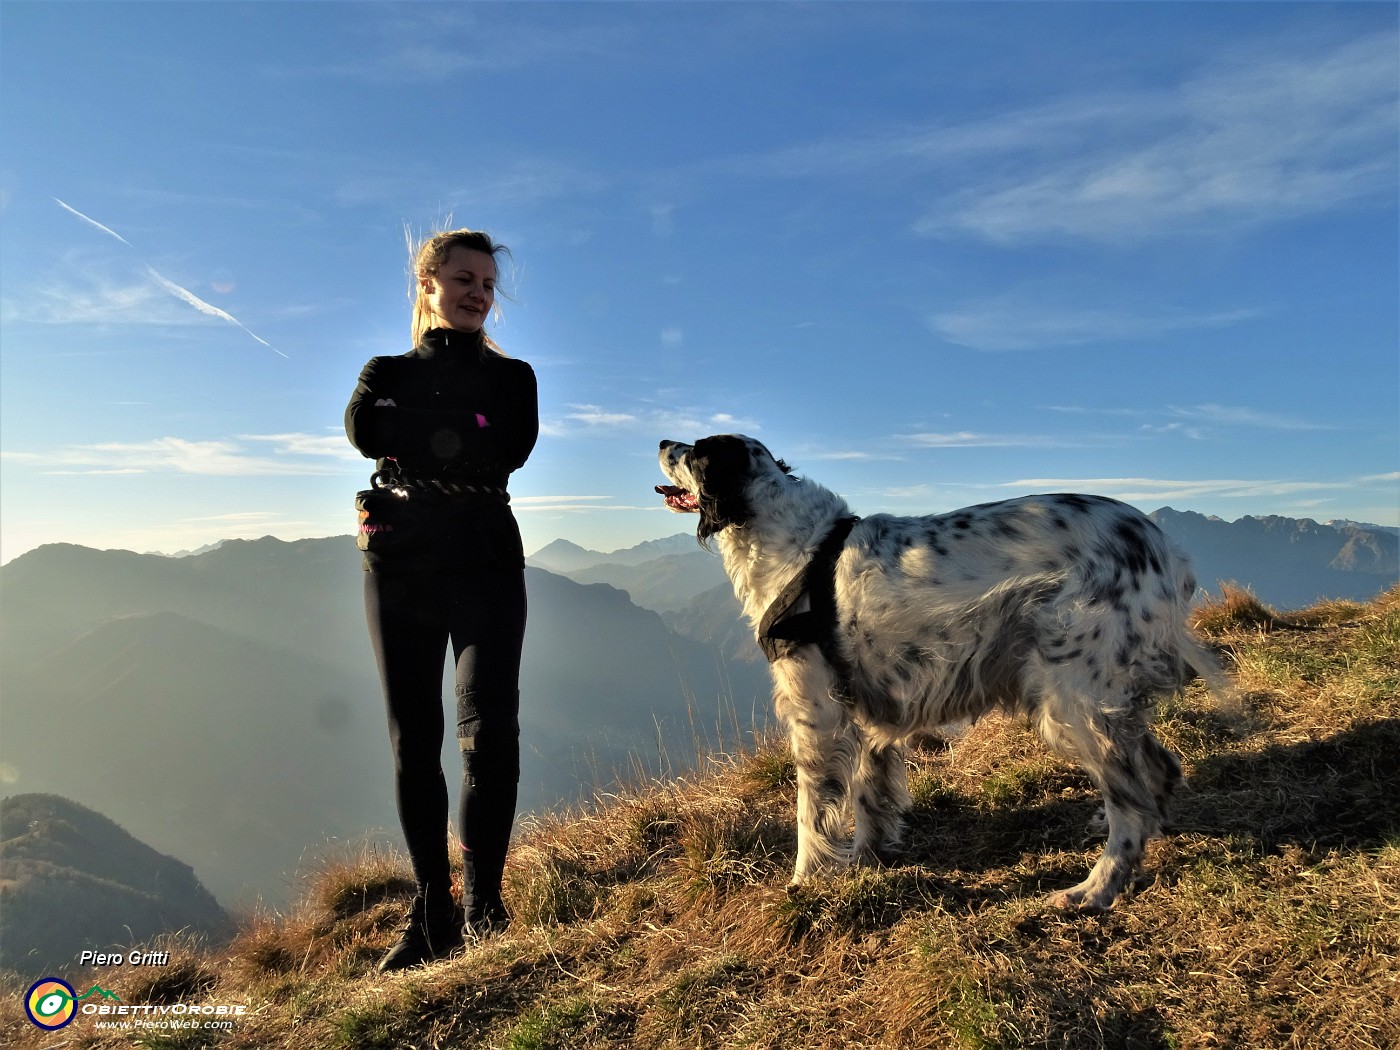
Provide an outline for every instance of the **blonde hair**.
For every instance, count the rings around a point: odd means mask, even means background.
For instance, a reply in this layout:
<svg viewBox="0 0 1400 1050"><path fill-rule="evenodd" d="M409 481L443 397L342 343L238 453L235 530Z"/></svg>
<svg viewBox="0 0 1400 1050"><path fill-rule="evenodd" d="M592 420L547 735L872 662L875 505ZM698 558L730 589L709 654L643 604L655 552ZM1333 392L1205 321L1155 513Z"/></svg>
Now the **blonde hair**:
<svg viewBox="0 0 1400 1050"><path fill-rule="evenodd" d="M463 228L436 232L425 239L412 251L411 233L405 231L412 254L411 270L413 305L411 324L412 345L416 347L426 331L434 326L434 315L426 303L421 283L422 276L436 276L454 248L460 247L483 252L498 260L500 256L510 257L510 251L505 245L497 243L485 232ZM485 347L505 357L503 350L482 330L482 336Z"/></svg>

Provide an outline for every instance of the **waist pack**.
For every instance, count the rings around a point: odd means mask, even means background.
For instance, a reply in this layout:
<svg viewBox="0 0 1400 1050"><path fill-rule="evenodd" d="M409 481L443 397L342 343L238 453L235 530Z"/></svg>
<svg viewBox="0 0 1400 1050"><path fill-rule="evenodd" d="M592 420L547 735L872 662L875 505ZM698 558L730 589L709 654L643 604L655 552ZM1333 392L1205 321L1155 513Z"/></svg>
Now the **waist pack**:
<svg viewBox="0 0 1400 1050"><path fill-rule="evenodd" d="M395 471L379 471L372 476L370 489L358 491L355 498L357 517L356 545L362 551L374 553L400 552L422 546L435 534L441 535L441 529L433 530L448 507L475 504L506 506L510 501L506 490L490 486L432 479L409 478Z"/></svg>
<svg viewBox="0 0 1400 1050"><path fill-rule="evenodd" d="M424 542L427 537L431 513L429 493L399 483L396 477L380 472L371 477L371 488L356 493L355 504L358 522L356 544L361 551L379 553L409 549Z"/></svg>

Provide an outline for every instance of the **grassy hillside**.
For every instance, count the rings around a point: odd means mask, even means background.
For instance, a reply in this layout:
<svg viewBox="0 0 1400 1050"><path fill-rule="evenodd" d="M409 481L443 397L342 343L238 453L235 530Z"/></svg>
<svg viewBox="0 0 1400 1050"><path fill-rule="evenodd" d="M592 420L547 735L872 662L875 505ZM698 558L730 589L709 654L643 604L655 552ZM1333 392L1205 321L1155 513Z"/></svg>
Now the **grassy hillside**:
<svg viewBox="0 0 1400 1050"><path fill-rule="evenodd" d="M914 808L909 852L898 866L852 872L791 897L784 889L793 854L793 767L781 743L762 742L684 782L642 784L579 812L533 819L512 854L507 895L518 921L504 936L435 966L384 978L373 965L393 937L408 888L402 859L378 854L326 859L292 912L252 916L232 948L215 956L176 942L169 967L69 975L79 993L98 981L130 1003L246 1004L230 1031L99 1032L90 1016L47 1036L26 1025L16 994L4 994L3 1032L29 1047L617 1047L1267 1047L1388 1048L1400 1043L1400 589L1368 605L1334 604L1283 617L1238 593L1201 613L1202 627L1221 649L1239 690L1234 704L1218 705L1196 687L1162 710L1159 735L1183 756L1190 783L1178 804L1176 834L1153 845L1139 886L1106 916L1064 917L1043 905L1043 895L1080 879L1100 846L1085 830L1097 801L1080 772L1052 758L1022 724L994 719L910 756Z"/></svg>
<svg viewBox="0 0 1400 1050"><path fill-rule="evenodd" d="M171 928L196 928L217 939L230 927L227 915L187 865L140 842L113 821L70 800L53 795L29 794L0 800L0 967L40 976L75 960L83 950L111 951L107 946L144 939Z"/></svg>

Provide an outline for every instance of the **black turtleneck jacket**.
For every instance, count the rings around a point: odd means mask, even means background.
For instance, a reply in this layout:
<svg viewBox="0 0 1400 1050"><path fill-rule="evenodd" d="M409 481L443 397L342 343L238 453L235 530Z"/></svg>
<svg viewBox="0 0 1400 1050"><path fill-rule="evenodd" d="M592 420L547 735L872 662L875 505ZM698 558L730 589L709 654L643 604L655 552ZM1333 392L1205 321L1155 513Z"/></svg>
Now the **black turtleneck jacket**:
<svg viewBox="0 0 1400 1050"><path fill-rule="evenodd" d="M537 381L529 364L488 350L479 335L434 328L424 334L419 346L405 355L375 357L365 365L345 413L346 432L352 444L382 470L391 457L408 476L505 489L510 473L524 464L538 437ZM523 567L523 552L518 529L506 502L449 499L438 503L423 543L407 553L365 553L364 568L396 567L437 570L494 562Z"/></svg>
<svg viewBox="0 0 1400 1050"><path fill-rule="evenodd" d="M418 347L406 354L373 358L365 365L345 413L345 427L351 443L382 470L387 458L393 458L408 475L506 488L509 474L524 464L538 438L538 405L536 379L528 363L487 350L479 334L437 328L426 331Z"/></svg>

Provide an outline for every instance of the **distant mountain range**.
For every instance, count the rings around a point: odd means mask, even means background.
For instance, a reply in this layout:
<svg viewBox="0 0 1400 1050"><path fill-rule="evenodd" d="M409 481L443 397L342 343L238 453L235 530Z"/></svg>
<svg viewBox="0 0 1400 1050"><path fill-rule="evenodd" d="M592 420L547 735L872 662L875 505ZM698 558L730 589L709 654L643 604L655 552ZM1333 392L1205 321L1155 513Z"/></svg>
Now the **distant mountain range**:
<svg viewBox="0 0 1400 1050"><path fill-rule="evenodd" d="M143 844L107 817L56 795L25 794L0 801L0 968L32 977L76 967L81 951L121 952L165 932L183 931L217 941L232 933L232 922L213 896L196 879L190 867Z"/></svg>
<svg viewBox="0 0 1400 1050"><path fill-rule="evenodd" d="M1248 587L1260 599L1282 610L1303 607L1325 598L1364 600L1396 584L1400 574L1400 529L1347 521L1321 523L1308 519L1243 517L1235 522L1165 507L1148 515L1191 556L1201 588L1218 595L1222 581ZM658 611L676 633L715 644L731 659L757 663L762 658L716 554L698 549L693 534L685 534L610 553L592 552L560 539L533 555L530 561L579 581L607 583L627 592L636 604Z"/></svg>
<svg viewBox="0 0 1400 1050"><path fill-rule="evenodd" d="M684 553L662 555L652 560L637 564L611 561L568 569L556 569L552 571L583 584L603 583L626 592L635 604L662 613L683 610L698 595L720 584L728 585L717 557L712 553L696 549Z"/></svg>
<svg viewBox="0 0 1400 1050"><path fill-rule="evenodd" d="M350 539L232 541L180 558L50 544L0 567L0 783L8 792L58 794L99 808L157 850L185 858L218 898L230 903L291 899L295 879L330 842L398 839L382 700L363 620L362 569ZM522 676L522 811L551 809L611 784L619 773L681 769L721 739L730 745L769 717L767 670L715 555L698 548L691 533L607 554L556 541L529 558L530 617ZM1295 608L1325 597L1368 598L1397 582L1397 531L1370 525L1249 517L1233 523L1164 507L1152 516L1193 557L1202 587L1236 581L1279 609ZM442 758L453 784L458 761L449 727Z"/></svg>
<svg viewBox="0 0 1400 1050"><path fill-rule="evenodd" d="M1364 601L1395 585L1400 574L1400 530L1351 522L1320 523L1309 519L1245 516L1231 523L1215 517L1163 508L1149 516L1191 556L1200 586L1218 594L1221 580L1249 587L1260 599L1280 609L1302 608L1321 599L1339 598Z"/></svg>
<svg viewBox="0 0 1400 1050"><path fill-rule="evenodd" d="M633 567L642 565L664 557L694 553L707 553L700 549L694 534L681 533L657 540L646 541L633 547L614 551L606 554L584 548L564 539L557 539L526 558L527 563L562 575L603 564Z"/></svg>
<svg viewBox="0 0 1400 1050"><path fill-rule="evenodd" d="M186 858L221 901L280 903L292 897L295 877L328 842L398 839L383 702L365 627L359 554L348 537L299 541L228 541L211 551L178 559L65 545L42 546L0 568L0 784L9 792L60 794L99 808L157 849ZM622 772L685 768L720 735L750 731L753 712L766 710L767 682L763 668L728 663L713 645L678 635L615 587L579 584L536 568L526 568L531 611L522 672L522 811L551 809L583 798L594 785L606 787ZM460 765L449 714L443 758L454 791Z"/></svg>

